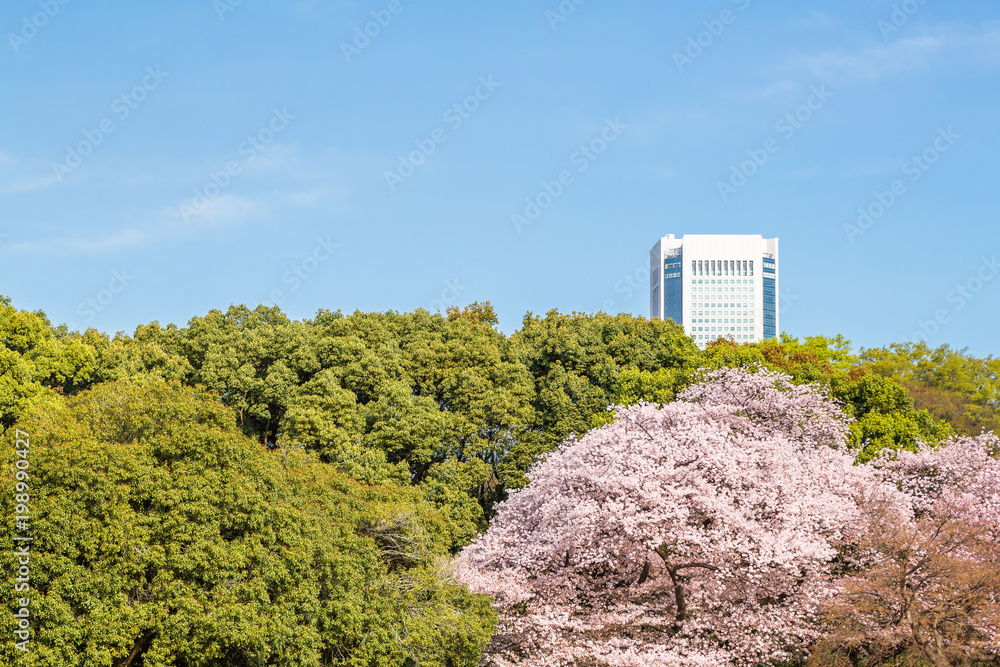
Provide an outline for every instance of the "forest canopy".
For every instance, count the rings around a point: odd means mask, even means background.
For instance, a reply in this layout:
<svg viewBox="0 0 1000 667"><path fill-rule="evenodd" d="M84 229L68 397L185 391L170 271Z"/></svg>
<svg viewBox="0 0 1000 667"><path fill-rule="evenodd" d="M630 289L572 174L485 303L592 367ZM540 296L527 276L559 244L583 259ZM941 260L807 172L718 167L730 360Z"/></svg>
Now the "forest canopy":
<svg viewBox="0 0 1000 667"><path fill-rule="evenodd" d="M671 405L721 369L775 372L826 397L842 414L846 451L853 463L864 464L994 429L1000 413L1000 364L946 347L907 344L856 352L843 336L789 337L744 345L720 338L701 351L677 324L623 314L527 313L519 330L505 336L489 303L449 309L446 314L319 311L313 319L292 320L275 307L233 306L194 318L184 326L150 323L114 336L53 325L43 312L26 312L0 296L0 421L5 432L3 494L14 498L15 433L30 434L33 617L37 665L475 665L493 633L497 616L487 596L472 593L456 579L449 561L487 529L502 503L528 486L531 473L547 456L628 414L610 406ZM18 528L8 515L0 537L9 543ZM12 579L16 563L7 551L1 567ZM5 589L4 606L14 609L14 592ZM9 634L14 620L5 614L1 631Z"/></svg>

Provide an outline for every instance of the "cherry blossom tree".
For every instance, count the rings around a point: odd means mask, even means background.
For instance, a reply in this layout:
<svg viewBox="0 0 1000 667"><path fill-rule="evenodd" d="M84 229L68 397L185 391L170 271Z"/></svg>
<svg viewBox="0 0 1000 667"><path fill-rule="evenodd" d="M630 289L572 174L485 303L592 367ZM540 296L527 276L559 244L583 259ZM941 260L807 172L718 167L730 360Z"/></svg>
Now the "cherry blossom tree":
<svg viewBox="0 0 1000 667"><path fill-rule="evenodd" d="M969 509L946 492L931 512L914 521L899 520L899 516L875 516L859 545L864 555L864 568L858 575L843 579L839 593L826 604L827 621L833 631L818 644L810 660L810 667L843 667L859 665L918 664L939 667L967 667L1000 664L1000 552L991 526L970 519Z"/></svg>
<svg viewBox="0 0 1000 667"><path fill-rule="evenodd" d="M799 658L819 636L818 609L836 590L831 574L840 544L857 538L862 515L857 499L879 493L895 511L906 513L898 493L878 483L874 469L854 466L844 444L848 425L835 406L814 388L792 385L786 376L771 372L722 369L681 394L676 402L660 407L649 404L617 409L617 420L564 445L529 472L529 485L502 503L489 530L458 556L457 576L474 590L493 595L502 621L483 662L498 667L580 665L747 665Z"/></svg>
<svg viewBox="0 0 1000 667"><path fill-rule="evenodd" d="M886 513L876 506L866 506L870 524L856 547L861 571L843 581L841 593L827 604L827 616L833 632L819 644L809 664L819 666L886 664L907 658L940 667L1000 664L1000 460L993 458L1000 447L1000 441L990 433L975 438L957 437L936 448L921 444L916 453L883 454L868 466L902 490L915 511L912 519Z"/></svg>
<svg viewBox="0 0 1000 667"><path fill-rule="evenodd" d="M935 505L945 498L949 507L956 504L969 506L970 519L985 521L1000 526L1000 461L996 457L1000 452L1000 439L990 432L974 438L962 436L950 439L937 448L922 443L916 453L904 451L885 453L870 463L888 481L898 486L910 499L918 515L933 513Z"/></svg>

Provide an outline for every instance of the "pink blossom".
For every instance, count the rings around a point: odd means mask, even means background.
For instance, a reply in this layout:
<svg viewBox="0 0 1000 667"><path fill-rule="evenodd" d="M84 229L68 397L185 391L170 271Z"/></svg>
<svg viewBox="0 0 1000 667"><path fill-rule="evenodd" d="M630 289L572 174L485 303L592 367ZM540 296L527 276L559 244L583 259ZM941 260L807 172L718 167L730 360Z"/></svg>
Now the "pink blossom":
<svg viewBox="0 0 1000 667"><path fill-rule="evenodd" d="M959 506L966 507L969 519L991 523L1000 530L1000 461L992 456L1000 450L1000 439L991 433L985 433L975 438L963 436L953 438L936 447L921 443L916 453L901 451L897 453L885 453L868 464L887 481L896 485L909 498L917 514L933 514L936 504L945 502L952 509Z"/></svg>
<svg viewBox="0 0 1000 667"><path fill-rule="evenodd" d="M857 499L896 492L879 484L873 469L855 466L844 445L848 425L839 410L813 387L793 386L785 375L724 369L684 392L676 402L659 408L651 403L616 409L618 419L551 453L528 474L530 484L502 504L490 529L459 555L458 576L472 589L493 595L502 620L484 665L563 666L586 656L607 665L739 665L793 658L818 636L817 609L836 590L830 575L838 544L854 535L862 519Z"/></svg>

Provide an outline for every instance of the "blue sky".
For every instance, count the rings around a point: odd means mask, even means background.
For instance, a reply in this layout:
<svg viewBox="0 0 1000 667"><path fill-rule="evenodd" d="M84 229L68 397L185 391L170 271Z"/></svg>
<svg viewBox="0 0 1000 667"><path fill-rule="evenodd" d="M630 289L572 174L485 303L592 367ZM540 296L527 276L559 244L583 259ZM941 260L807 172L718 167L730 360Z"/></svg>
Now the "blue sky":
<svg viewBox="0 0 1000 667"><path fill-rule="evenodd" d="M179 323L232 303L275 303L294 318L312 317L317 310L406 311L491 300L509 333L528 311L629 312L648 316L647 250L666 233L753 233L781 237L781 329L797 336L842 333L858 346L875 347L913 338L923 330L932 345L947 343L979 355L1000 354L997 332L1000 286L996 156L1000 155L1000 23L996 3L984 1L766 3L750 0L691 3L636 1L494 2L183 0L164 4L61 0L8 0L0 13L0 110L0 290L23 309L44 309L54 322L115 332L155 320Z"/></svg>

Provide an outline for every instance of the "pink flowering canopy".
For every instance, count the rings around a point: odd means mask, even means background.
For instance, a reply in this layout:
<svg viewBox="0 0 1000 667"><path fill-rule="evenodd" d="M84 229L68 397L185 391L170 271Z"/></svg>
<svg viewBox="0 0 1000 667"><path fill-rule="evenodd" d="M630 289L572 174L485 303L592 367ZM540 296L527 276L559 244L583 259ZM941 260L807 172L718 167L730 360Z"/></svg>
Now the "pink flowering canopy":
<svg viewBox="0 0 1000 667"><path fill-rule="evenodd" d="M1000 460L994 458L1000 449L1000 440L990 433L975 437L955 437L934 448L920 443L917 452L884 453L866 465L899 490L912 511L904 521L893 515L880 515L878 506L873 506L871 530L853 554L862 570L844 581L843 593L832 607L837 629L825 644L858 647L873 655L890 655L915 649L934 665L995 665L1000 661Z"/></svg>
<svg viewBox="0 0 1000 667"><path fill-rule="evenodd" d="M663 408L648 404L618 409L616 421L566 443L528 473L530 484L501 504L491 528L458 556L458 576L473 589L492 594L501 613L501 625L488 651L485 665L564 666L584 659L595 665L743 665L793 658L819 635L816 621L818 605L835 591L830 574L838 545L855 533L862 519L856 499L879 487L873 469L854 466L845 445L847 426L837 407L812 387L792 385L787 377L771 371L718 370Z"/></svg>
<svg viewBox="0 0 1000 667"><path fill-rule="evenodd" d="M976 437L957 436L936 447L920 444L916 453L904 451L886 453L869 464L887 481L897 486L909 498L917 515L933 514L936 504L945 503L950 508L967 507L967 520L990 523L995 530L1000 530L1000 460L994 457L1000 452L1000 439L990 432Z"/></svg>

